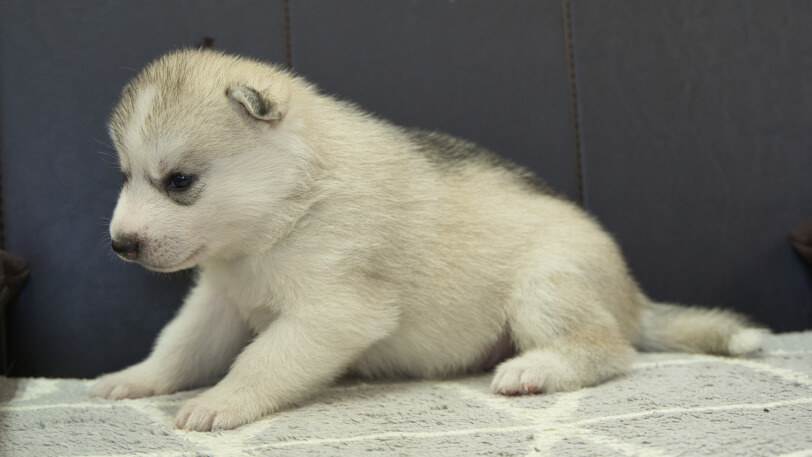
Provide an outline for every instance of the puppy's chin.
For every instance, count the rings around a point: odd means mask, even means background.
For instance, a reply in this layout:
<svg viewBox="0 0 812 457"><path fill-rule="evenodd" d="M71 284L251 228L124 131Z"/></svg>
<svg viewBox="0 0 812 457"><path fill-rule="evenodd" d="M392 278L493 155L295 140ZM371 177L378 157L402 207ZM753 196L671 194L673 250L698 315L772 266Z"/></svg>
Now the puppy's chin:
<svg viewBox="0 0 812 457"><path fill-rule="evenodd" d="M181 264L174 266L156 266L141 262L137 262L142 266L147 269L151 271L162 273L170 273L188 269L192 268L196 266L196 264L186 266L188 265Z"/></svg>
<svg viewBox="0 0 812 457"><path fill-rule="evenodd" d="M201 246L190 253L185 259L177 263L171 262L156 262L148 258L143 259L139 258L134 261L148 270L164 273L170 273L190 269L195 267L204 259L205 246Z"/></svg>

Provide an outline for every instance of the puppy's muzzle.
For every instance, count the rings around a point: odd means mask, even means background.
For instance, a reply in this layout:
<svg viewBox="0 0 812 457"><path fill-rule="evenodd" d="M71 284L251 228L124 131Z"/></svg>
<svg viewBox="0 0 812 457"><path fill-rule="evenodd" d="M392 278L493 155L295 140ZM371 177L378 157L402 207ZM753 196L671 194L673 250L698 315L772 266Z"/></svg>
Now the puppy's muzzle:
<svg viewBox="0 0 812 457"><path fill-rule="evenodd" d="M123 258L129 260L136 260L140 246L140 240L135 235L125 235L112 239L111 246L114 252Z"/></svg>

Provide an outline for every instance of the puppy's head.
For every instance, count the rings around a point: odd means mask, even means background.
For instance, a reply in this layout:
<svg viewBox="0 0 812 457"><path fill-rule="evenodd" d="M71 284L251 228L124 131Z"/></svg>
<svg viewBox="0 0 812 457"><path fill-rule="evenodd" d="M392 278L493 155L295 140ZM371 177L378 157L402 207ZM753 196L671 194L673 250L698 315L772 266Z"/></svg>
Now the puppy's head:
<svg viewBox="0 0 812 457"><path fill-rule="evenodd" d="M120 161L123 183L110 226L113 250L121 257L157 271L174 271L192 267L213 258L235 257L268 246L288 224L306 173L300 143L295 138L295 125L290 108L292 77L270 66L210 51L186 50L167 55L150 64L129 83L112 113L109 127Z"/></svg>

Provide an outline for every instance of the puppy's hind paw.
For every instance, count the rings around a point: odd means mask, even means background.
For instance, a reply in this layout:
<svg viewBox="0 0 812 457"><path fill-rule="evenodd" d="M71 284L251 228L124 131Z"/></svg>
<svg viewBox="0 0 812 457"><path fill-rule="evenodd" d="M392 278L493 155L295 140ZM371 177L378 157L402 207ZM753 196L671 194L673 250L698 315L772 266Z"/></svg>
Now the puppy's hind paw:
<svg viewBox="0 0 812 457"><path fill-rule="evenodd" d="M578 389L582 386L573 380L566 362L559 355L541 352L533 352L520 355L503 363L498 366L490 387L494 392L504 395L521 395L539 393L548 393Z"/></svg>

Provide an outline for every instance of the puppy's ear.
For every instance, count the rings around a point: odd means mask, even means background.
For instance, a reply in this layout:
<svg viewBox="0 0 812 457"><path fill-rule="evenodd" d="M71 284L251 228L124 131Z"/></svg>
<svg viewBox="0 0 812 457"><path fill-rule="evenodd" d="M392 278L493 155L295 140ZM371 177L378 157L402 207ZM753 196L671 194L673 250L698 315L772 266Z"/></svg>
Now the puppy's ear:
<svg viewBox="0 0 812 457"><path fill-rule="evenodd" d="M272 122L277 122L282 120L287 111L289 95L287 91L280 90L272 95L267 91L261 91L251 87L243 85L232 85L227 89L226 94L231 100L241 106L247 114L256 119L261 121Z"/></svg>

